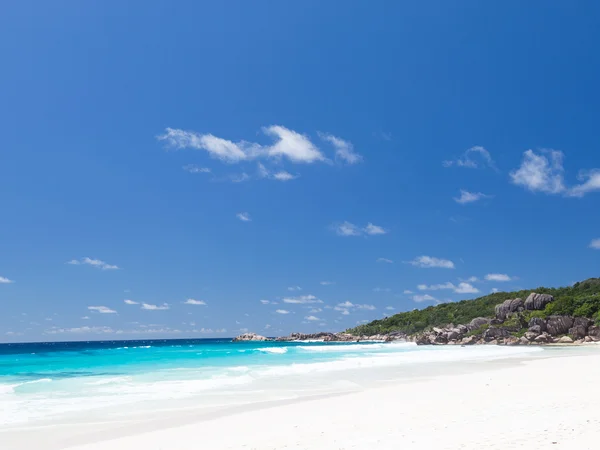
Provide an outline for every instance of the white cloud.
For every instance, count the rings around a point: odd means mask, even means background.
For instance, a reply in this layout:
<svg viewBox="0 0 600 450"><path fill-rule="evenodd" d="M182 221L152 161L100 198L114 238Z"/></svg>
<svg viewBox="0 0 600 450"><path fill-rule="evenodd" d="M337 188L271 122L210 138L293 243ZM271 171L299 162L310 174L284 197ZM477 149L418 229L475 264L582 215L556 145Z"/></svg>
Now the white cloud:
<svg viewBox="0 0 600 450"><path fill-rule="evenodd" d="M373 292L391 292L391 290L392 289L388 288L375 287L374 289L373 287Z"/></svg>
<svg viewBox="0 0 600 450"><path fill-rule="evenodd" d="M424 295L417 295L413 296L413 300L416 302L435 301L436 301L436 299L430 295L426 294Z"/></svg>
<svg viewBox="0 0 600 450"><path fill-rule="evenodd" d="M600 170L595 169L591 171L583 171L579 174L578 179L584 182L571 188L567 191L567 196L574 197L583 197L586 193L594 191L600 190Z"/></svg>
<svg viewBox="0 0 600 450"><path fill-rule="evenodd" d="M496 169L496 167L490 153L484 147L478 146L474 146L464 152L463 156L455 160L448 160L443 162L444 167L453 167L451 166L470 168L477 168L488 167Z"/></svg>
<svg viewBox="0 0 600 450"><path fill-rule="evenodd" d="M522 163L520 167L510 173L511 180L513 184L523 187L533 192L542 192L548 194L562 194L567 197L581 197L590 192L600 190L600 169L584 170L579 173L578 178L580 184L570 187L565 184L564 175L563 159L564 155L561 151L553 150L542 150L537 154L531 150L527 150L524 154Z"/></svg>
<svg viewBox="0 0 600 450"><path fill-rule="evenodd" d="M491 293L495 293L499 292L499 289L497 288L492 288L491 291Z"/></svg>
<svg viewBox="0 0 600 450"><path fill-rule="evenodd" d="M384 309L389 310L393 310L396 308L392 306L388 306Z"/></svg>
<svg viewBox="0 0 600 450"><path fill-rule="evenodd" d="M462 204L466 204L475 202L484 198L489 198L489 196L480 192L470 192L462 189L460 190L461 194L460 197L454 199L457 203Z"/></svg>
<svg viewBox="0 0 600 450"><path fill-rule="evenodd" d="M476 293L480 291L469 283L465 282L460 282L457 286L450 282L445 283L432 285L421 284L417 286L419 290L452 290L456 293L461 294Z"/></svg>
<svg viewBox="0 0 600 450"><path fill-rule="evenodd" d="M403 293L409 295L409 294L413 294L413 291L409 290L404 290Z"/></svg>
<svg viewBox="0 0 600 450"><path fill-rule="evenodd" d="M99 327L95 327L83 326L84 327L66 328L52 328L43 332L46 334L52 334L75 333L75 334L86 333L99 334L114 333L114 330L112 328L104 326Z"/></svg>
<svg viewBox="0 0 600 450"><path fill-rule="evenodd" d="M478 282L479 280L476 276L472 276L470 277L465 281L472 283Z"/></svg>
<svg viewBox="0 0 600 450"><path fill-rule="evenodd" d="M490 273L485 276L485 279L489 281L506 282L511 281L511 277L509 275L505 274L494 273Z"/></svg>
<svg viewBox="0 0 600 450"><path fill-rule="evenodd" d="M287 288L289 292L290 291L300 291L303 289L299 286L292 286Z"/></svg>
<svg viewBox="0 0 600 450"><path fill-rule="evenodd" d="M141 309L146 310L154 311L163 310L167 310L171 308L169 306L166 302L162 305L156 305L152 304L142 303L142 305Z"/></svg>
<svg viewBox="0 0 600 450"><path fill-rule="evenodd" d="M336 306L338 307L345 308L349 308L354 307L354 304L348 301L344 301L346 302L340 303Z"/></svg>
<svg viewBox="0 0 600 450"><path fill-rule="evenodd" d="M289 314L290 312L291 311L281 309L277 309L275 312L279 314Z"/></svg>
<svg viewBox="0 0 600 450"><path fill-rule="evenodd" d="M319 136L324 140L329 142L333 145L336 150L336 154L335 155L337 160L341 160L349 164L354 164L358 163L362 161L362 156L355 152L352 144L351 143L340 138L334 136L330 134L319 133Z"/></svg>
<svg viewBox="0 0 600 450"><path fill-rule="evenodd" d="M333 285L335 285L335 282L331 281L321 281L320 284L324 286Z"/></svg>
<svg viewBox="0 0 600 450"><path fill-rule="evenodd" d="M385 229L379 226L375 225L371 223L368 223L364 230L366 234L371 235L380 235L388 233Z"/></svg>
<svg viewBox="0 0 600 450"><path fill-rule="evenodd" d="M308 294L310 295L306 295L295 297L288 297L283 299L283 302L289 304L306 304L323 303L322 301L313 295Z"/></svg>
<svg viewBox="0 0 600 450"><path fill-rule="evenodd" d="M375 261L382 263L386 263L391 264L393 263L393 260L385 258L379 258Z"/></svg>
<svg viewBox="0 0 600 450"><path fill-rule="evenodd" d="M267 178L270 176L270 172L269 171L262 163L258 163L257 168L257 170L259 178Z"/></svg>
<svg viewBox="0 0 600 450"><path fill-rule="evenodd" d="M540 155L536 154L531 150L527 150L524 154L523 160L521 166L510 173L511 181L515 184L534 192L538 191L550 194L556 194L565 191L563 175L564 170L562 162L563 158L562 152L553 150L544 150Z"/></svg>
<svg viewBox="0 0 600 450"><path fill-rule="evenodd" d="M236 215L236 216L239 220L244 222L248 222L252 220L248 212L241 212L237 214Z"/></svg>
<svg viewBox="0 0 600 450"><path fill-rule="evenodd" d="M411 264L417 267L426 268L441 268L452 269L455 267L453 262L449 260L441 259L435 257L425 256L420 256L409 262Z"/></svg>
<svg viewBox="0 0 600 450"><path fill-rule="evenodd" d="M353 304L353 303L349 301L345 301L345 302L337 304L333 309L337 311L341 311L343 315L348 315L349 313L349 309L371 310L375 310L377 308L373 305L367 304Z"/></svg>
<svg viewBox="0 0 600 450"><path fill-rule="evenodd" d="M274 126L263 127L263 132L268 135L277 139L276 143L266 149L267 155L277 157L284 156L293 162L302 163L311 163L317 161L323 161L326 159L314 144L305 136L282 126Z"/></svg>
<svg viewBox="0 0 600 450"><path fill-rule="evenodd" d="M273 175L273 179L280 181L289 181L298 178L298 176L290 173L286 171L279 171Z"/></svg>
<svg viewBox="0 0 600 450"><path fill-rule="evenodd" d="M295 175L283 170L277 172L272 174L262 163L258 163L258 167L257 172L259 178L266 178L273 179L279 181L289 181L298 178L298 175Z"/></svg>
<svg viewBox="0 0 600 450"><path fill-rule="evenodd" d="M212 157L228 163L237 163L258 158L278 158L285 157L296 163L311 163L317 161L325 161L326 159L316 146L305 136L294 131L278 125L262 127L263 134L274 138L275 142L271 145L265 145L244 141L235 142L217 137L211 134L203 134L179 129L167 128L164 134L157 137L158 140L165 141L169 146L180 149L187 148L205 150Z"/></svg>
<svg viewBox="0 0 600 450"><path fill-rule="evenodd" d="M313 308L308 312L311 313L318 313L323 311L322 308Z"/></svg>
<svg viewBox="0 0 600 450"><path fill-rule="evenodd" d="M78 260L74 259L66 263L68 264L75 265L89 265L96 268L103 270L115 270L120 268L116 265L112 265L100 260L87 257L85 257Z"/></svg>
<svg viewBox="0 0 600 450"><path fill-rule="evenodd" d="M420 284L416 287L420 290L436 290L449 289L453 290L456 286L452 283L451 282L447 282L442 284L428 285L424 284Z"/></svg>
<svg viewBox="0 0 600 450"><path fill-rule="evenodd" d="M336 224L332 225L332 229L340 236L360 236L364 234L371 235L378 235L387 234L387 230L379 226L369 223L363 228L358 227L358 226L347 221L342 222L344 223Z"/></svg>
<svg viewBox="0 0 600 450"><path fill-rule="evenodd" d="M0 276L0 284L7 284L14 283L14 281L4 277Z"/></svg>
<svg viewBox="0 0 600 450"><path fill-rule="evenodd" d="M266 324L264 327L265 331L266 330L271 328L271 325L270 324Z"/></svg>
<svg viewBox="0 0 600 450"><path fill-rule="evenodd" d="M157 139L165 141L172 147L181 149L186 148L200 149L205 150L213 157L229 163L235 163L247 159L247 156L244 149L249 143L241 142L237 144L231 141L219 138L211 134L207 134L203 135L198 133L179 129L167 128L164 134L157 137Z"/></svg>
<svg viewBox="0 0 600 450"><path fill-rule="evenodd" d="M593 249L597 249L600 250L600 238L596 239L593 239L589 245L589 247Z"/></svg>
<svg viewBox="0 0 600 450"><path fill-rule="evenodd" d="M202 167L192 164L187 164L189 165L183 166L183 170L184 170L190 173L211 173L211 169L210 168Z"/></svg>
<svg viewBox="0 0 600 450"><path fill-rule="evenodd" d="M305 316L305 320L312 321L321 321L321 319L315 316L311 315L312 316Z"/></svg>
<svg viewBox="0 0 600 450"><path fill-rule="evenodd" d="M109 314L116 313L116 311L105 306L88 306L88 310L104 314Z"/></svg>
<svg viewBox="0 0 600 450"><path fill-rule="evenodd" d="M360 229L355 225L346 221L338 225L334 225L333 227L336 233L341 236L358 236L362 233Z"/></svg>
<svg viewBox="0 0 600 450"><path fill-rule="evenodd" d="M247 173L243 172L243 173L229 176L229 180L234 183L241 183L247 181L251 178Z"/></svg>
<svg viewBox="0 0 600 450"><path fill-rule="evenodd" d="M5 335L10 336L21 336L25 334L21 332L7 331L5 334Z"/></svg>
<svg viewBox="0 0 600 450"><path fill-rule="evenodd" d="M129 299L125 299L124 302L125 304L130 305L136 305L140 303Z"/></svg>
<svg viewBox="0 0 600 450"><path fill-rule="evenodd" d="M342 310L341 313L343 315L348 315L351 313L347 310Z"/></svg>
<svg viewBox="0 0 600 450"><path fill-rule="evenodd" d="M369 304L357 304L356 303L355 308L365 310L374 310L377 308L373 305Z"/></svg>
<svg viewBox="0 0 600 450"><path fill-rule="evenodd" d="M465 282L461 282L455 289L454 292L460 294L472 294L477 293L480 291L478 289L470 284Z"/></svg>
<svg viewBox="0 0 600 450"><path fill-rule="evenodd" d="M262 299L262 300L259 301L264 305L271 303L269 300Z"/></svg>
<svg viewBox="0 0 600 450"><path fill-rule="evenodd" d="M91 318L88 316L84 316L80 318L83 320L88 320Z"/></svg>
<svg viewBox="0 0 600 450"><path fill-rule="evenodd" d="M206 304L206 302L202 300L200 300L190 299L192 298L185 300L184 304L191 305L198 305L205 306Z"/></svg>

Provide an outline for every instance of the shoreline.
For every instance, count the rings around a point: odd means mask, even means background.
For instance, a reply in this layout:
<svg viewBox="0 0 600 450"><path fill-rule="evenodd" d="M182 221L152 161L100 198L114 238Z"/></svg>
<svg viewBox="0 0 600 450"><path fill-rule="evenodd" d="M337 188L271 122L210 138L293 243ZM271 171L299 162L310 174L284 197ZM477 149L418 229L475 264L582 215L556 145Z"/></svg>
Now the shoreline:
<svg viewBox="0 0 600 450"><path fill-rule="evenodd" d="M227 429L237 429L241 423L252 423L268 437L271 429L285 426L299 418L313 417L312 426L319 427L322 413L328 411L336 416L339 411L354 410L365 426L374 427L382 420L387 423L387 415L396 414L398 406L404 414L411 411L425 421L431 412L418 403L408 405L401 401L393 407L384 398L411 395L421 391L421 400L426 401L434 395L429 391L438 390L443 386L454 386L454 390L462 388L471 396L475 394L464 380L472 379L474 383L490 377L502 380L506 371L521 372L524 379L544 377L549 368L561 368L574 365L600 365L600 349L578 347L578 350L554 349L514 358L483 361L463 361L451 363L433 363L411 368L399 376L369 384L347 392L313 395L302 398L267 401L203 411L199 408L160 410L145 417L126 416L121 422L102 422L79 424L48 425L36 428L22 427L18 430L0 432L0 446L9 450L39 448L39 442L45 442L44 450L66 449L81 450L123 450L132 448L182 450L192 449L201 435L210 441L209 449L242 448L241 440L224 447L213 426L220 430L221 438L227 434ZM282 448L286 445L297 448L331 449L323 442L303 447L306 436L298 436L299 441L291 441L285 437L271 436L277 446L262 446L254 441L256 433L243 437L249 448ZM373 402L381 402L381 417L364 415ZM338 433L342 439L354 422L348 418L349 422L340 422ZM369 374L379 369L359 369ZM448 404L449 399L439 398L440 404ZM555 387L553 382L545 388L550 392ZM485 405L471 405L475 410ZM538 364L549 365L543 370ZM347 446L347 448L375 448ZM575 389L581 390L583 386L579 385Z"/></svg>
<svg viewBox="0 0 600 450"><path fill-rule="evenodd" d="M73 450L123 450L132 448L182 450L197 449L200 443L211 450L243 448L278 449L287 447L320 450L333 449L397 449L401 445L403 449L431 448L442 449L504 449L520 445L530 450L550 448L563 449L595 449L600 432L600 413L595 406L600 400L600 393L596 388L595 371L589 371L574 384L565 386L564 381L572 379L572 374L561 357L524 362L516 366L454 377L439 376L434 379L371 389L338 397L332 397L241 413L194 424L108 441L70 448ZM570 368L596 366L600 363L600 354L567 357ZM554 379L532 383L548 370L554 371ZM558 392L552 390L555 383L565 387ZM551 407L557 403L562 405L560 411Z"/></svg>

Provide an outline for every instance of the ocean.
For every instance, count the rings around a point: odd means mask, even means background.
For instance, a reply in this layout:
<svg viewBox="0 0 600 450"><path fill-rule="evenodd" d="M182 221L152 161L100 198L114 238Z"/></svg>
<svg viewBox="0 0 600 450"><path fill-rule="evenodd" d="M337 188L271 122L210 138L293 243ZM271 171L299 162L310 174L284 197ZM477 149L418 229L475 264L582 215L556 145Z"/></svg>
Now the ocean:
<svg viewBox="0 0 600 450"><path fill-rule="evenodd" d="M368 380L384 381L409 373L417 367L432 375L440 367L437 363L483 361L530 356L543 349L535 347L474 346L462 348L455 346L418 347L411 343L247 342L234 344L228 339L186 339L182 340L150 340L49 343L0 344L0 427L8 428L41 424L91 420L118 420L124 416L184 408L204 409L230 407L265 401L292 400L311 395L338 393L360 389Z"/></svg>

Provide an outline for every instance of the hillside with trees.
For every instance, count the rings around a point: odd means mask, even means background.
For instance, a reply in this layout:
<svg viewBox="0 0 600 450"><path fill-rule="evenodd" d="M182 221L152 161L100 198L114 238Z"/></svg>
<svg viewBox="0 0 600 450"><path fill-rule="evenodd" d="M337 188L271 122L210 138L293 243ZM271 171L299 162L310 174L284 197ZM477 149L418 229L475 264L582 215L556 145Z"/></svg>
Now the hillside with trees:
<svg viewBox="0 0 600 450"><path fill-rule="evenodd" d="M548 294L554 297L554 301L546 305L542 311L530 311L525 318L527 320L531 317L538 317L544 319L549 316L558 315L589 318L600 325L600 278L591 278L568 287L554 288L539 287L535 289L509 292L500 292L470 300L440 304L422 309L399 313L383 319L375 320L369 323L347 330L348 333L355 335L373 335L400 332L410 335L436 327L442 327L448 324L466 324L478 317L494 318L495 314L495 307L509 299L521 298L525 299L533 292L540 294Z"/></svg>

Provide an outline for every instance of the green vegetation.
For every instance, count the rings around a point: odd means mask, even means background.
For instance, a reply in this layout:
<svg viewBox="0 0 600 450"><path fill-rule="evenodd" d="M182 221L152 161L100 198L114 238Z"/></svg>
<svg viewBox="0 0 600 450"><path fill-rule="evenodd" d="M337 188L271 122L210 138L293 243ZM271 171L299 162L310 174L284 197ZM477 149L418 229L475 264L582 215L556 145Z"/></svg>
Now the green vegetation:
<svg viewBox="0 0 600 450"><path fill-rule="evenodd" d="M545 311L537 311L525 312L520 319L526 321L533 317L543 318L552 314L582 316L594 319L600 325L600 278L591 278L568 287L556 288L547 288L541 287L536 289L513 292L499 292L471 300L441 304L420 310L415 310L401 313L347 330L350 334L359 335L371 335L396 331L412 334L437 326L441 327L451 323L456 324L466 324L476 317L495 317L495 306L508 299L521 298L526 299L531 292L554 295L555 301L547 305ZM514 318L514 326L516 332L519 328L519 318Z"/></svg>

